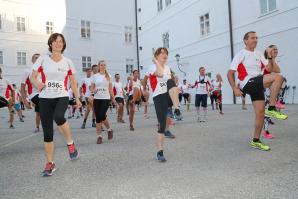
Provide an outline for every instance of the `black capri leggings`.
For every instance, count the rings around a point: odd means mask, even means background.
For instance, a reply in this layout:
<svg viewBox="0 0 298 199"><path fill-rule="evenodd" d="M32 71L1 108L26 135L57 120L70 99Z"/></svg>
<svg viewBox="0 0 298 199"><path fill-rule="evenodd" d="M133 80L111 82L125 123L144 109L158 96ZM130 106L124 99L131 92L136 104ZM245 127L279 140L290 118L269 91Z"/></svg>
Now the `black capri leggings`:
<svg viewBox="0 0 298 199"><path fill-rule="evenodd" d="M39 103L41 122L44 134L44 142L52 142L53 140L53 135L54 131L53 126L53 120L55 121L58 126L59 126L63 125L66 121L65 117L64 116L68 106L69 97L62 97L60 98L41 98L39 99Z"/></svg>
<svg viewBox="0 0 298 199"><path fill-rule="evenodd" d="M110 100L108 99L94 99L93 106L94 106L94 110L96 118L96 123L100 123L104 121L106 118L107 117L106 114L109 108L110 102Z"/></svg>

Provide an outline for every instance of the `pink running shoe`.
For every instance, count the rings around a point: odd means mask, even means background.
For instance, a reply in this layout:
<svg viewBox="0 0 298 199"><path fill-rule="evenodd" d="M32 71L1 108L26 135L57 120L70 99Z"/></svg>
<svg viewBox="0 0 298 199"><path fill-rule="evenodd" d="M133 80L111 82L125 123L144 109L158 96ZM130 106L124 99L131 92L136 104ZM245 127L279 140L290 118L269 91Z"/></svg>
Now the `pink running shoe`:
<svg viewBox="0 0 298 199"><path fill-rule="evenodd" d="M270 133L268 132L270 131L262 131L262 135L266 138L268 139L272 139L275 137Z"/></svg>
<svg viewBox="0 0 298 199"><path fill-rule="evenodd" d="M285 109L285 105L283 104L279 101L276 103L276 107L279 109Z"/></svg>

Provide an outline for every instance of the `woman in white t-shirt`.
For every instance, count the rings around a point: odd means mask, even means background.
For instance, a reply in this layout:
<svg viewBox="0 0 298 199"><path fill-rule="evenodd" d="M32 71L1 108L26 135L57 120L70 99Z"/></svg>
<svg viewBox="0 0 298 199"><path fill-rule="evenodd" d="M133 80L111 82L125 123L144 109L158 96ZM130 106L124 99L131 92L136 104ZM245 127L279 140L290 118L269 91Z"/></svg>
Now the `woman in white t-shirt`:
<svg viewBox="0 0 298 199"><path fill-rule="evenodd" d="M54 131L53 126L53 119L58 126L59 131L62 133L67 143L70 159L73 160L78 159L79 155L74 144L70 127L64 116L68 106L69 98L67 83L70 79L70 84L75 96L76 105L80 108L81 104L79 98L77 84L74 75L76 70L71 60L63 56L63 52L66 47L66 42L64 36L59 33L53 33L48 40L48 44L50 53L39 57L33 66L30 78L31 82L39 90L39 101L41 121L44 134L45 152L46 152L47 162L44 171L42 172L42 176L51 176L56 169L55 164L53 161L54 151L53 135ZM39 74L41 77L41 82L38 78Z"/></svg>
<svg viewBox="0 0 298 199"><path fill-rule="evenodd" d="M102 144L102 123L105 123L104 124L108 130L108 140L111 140L113 137L113 131L110 126L109 122L107 118L107 113L111 99L114 104L116 104L116 103L113 92L111 80L109 73L107 71L106 66L106 62L102 60L101 60L98 65L99 65L99 72L95 74L91 77L91 93L90 100L93 101L93 105L96 119L97 144Z"/></svg>

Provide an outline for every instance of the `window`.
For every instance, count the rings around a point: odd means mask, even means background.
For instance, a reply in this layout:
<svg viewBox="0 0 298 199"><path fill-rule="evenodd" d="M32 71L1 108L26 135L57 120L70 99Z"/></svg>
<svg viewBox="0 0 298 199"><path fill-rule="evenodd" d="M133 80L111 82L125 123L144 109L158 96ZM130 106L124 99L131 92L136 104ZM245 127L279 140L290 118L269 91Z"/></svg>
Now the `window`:
<svg viewBox="0 0 298 199"><path fill-rule="evenodd" d="M53 32L53 22L47 21L46 24L46 34L52 34Z"/></svg>
<svg viewBox="0 0 298 199"><path fill-rule="evenodd" d="M277 9L276 4L276 0L260 0L260 6L261 14L264 14L269 13Z"/></svg>
<svg viewBox="0 0 298 199"><path fill-rule="evenodd" d="M200 16L200 32L201 36L205 36L209 34L210 32L210 26L209 17L209 13L206 14L202 16Z"/></svg>
<svg viewBox="0 0 298 199"><path fill-rule="evenodd" d="M126 59L126 73L129 74L133 72L133 59Z"/></svg>
<svg viewBox="0 0 298 199"><path fill-rule="evenodd" d="M125 43L132 43L132 40L133 30L132 26L125 26Z"/></svg>
<svg viewBox="0 0 298 199"><path fill-rule="evenodd" d="M3 51L0 51L0 65L3 65Z"/></svg>
<svg viewBox="0 0 298 199"><path fill-rule="evenodd" d="M2 15L0 13L0 31L2 28Z"/></svg>
<svg viewBox="0 0 298 199"><path fill-rule="evenodd" d="M25 22L25 18L23 17L17 17L17 31L21 32L25 32L26 30Z"/></svg>
<svg viewBox="0 0 298 199"><path fill-rule="evenodd" d="M163 0L157 0L157 8L158 12L162 11L163 9Z"/></svg>
<svg viewBox="0 0 298 199"><path fill-rule="evenodd" d="M81 23L81 37L84 38L90 39L90 21L88 21L82 20Z"/></svg>
<svg viewBox="0 0 298 199"><path fill-rule="evenodd" d="M91 68L91 57L89 56L82 56L82 69L84 72L87 68Z"/></svg>
<svg viewBox="0 0 298 199"><path fill-rule="evenodd" d="M162 36L163 43L163 47L168 48L169 48L169 33L167 32L168 33L164 33Z"/></svg>
<svg viewBox="0 0 298 199"><path fill-rule="evenodd" d="M165 3L166 7L170 6L171 4L171 0L165 0Z"/></svg>
<svg viewBox="0 0 298 199"><path fill-rule="evenodd" d="M17 52L17 64L20 65L26 65L26 52Z"/></svg>

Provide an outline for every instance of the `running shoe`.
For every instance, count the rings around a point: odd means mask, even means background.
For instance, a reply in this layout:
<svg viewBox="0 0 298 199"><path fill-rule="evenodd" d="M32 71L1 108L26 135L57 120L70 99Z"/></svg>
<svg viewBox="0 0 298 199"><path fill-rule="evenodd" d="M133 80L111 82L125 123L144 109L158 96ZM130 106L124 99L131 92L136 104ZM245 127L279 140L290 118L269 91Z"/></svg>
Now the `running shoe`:
<svg viewBox="0 0 298 199"><path fill-rule="evenodd" d="M174 115L172 111L172 109L173 108L169 107L167 113L167 117L174 119Z"/></svg>
<svg viewBox="0 0 298 199"><path fill-rule="evenodd" d="M77 119L79 119L80 118L79 114L76 118Z"/></svg>
<svg viewBox="0 0 298 199"><path fill-rule="evenodd" d="M68 119L71 119L73 117L69 116L68 115Z"/></svg>
<svg viewBox="0 0 298 199"><path fill-rule="evenodd" d="M285 109L285 105L283 104L279 101L276 103L276 107L279 109Z"/></svg>
<svg viewBox="0 0 298 199"><path fill-rule="evenodd" d="M130 126L130 131L134 131L135 130L133 126Z"/></svg>
<svg viewBox="0 0 298 199"><path fill-rule="evenodd" d="M14 129L16 128L12 125L10 125L9 127L10 129Z"/></svg>
<svg viewBox="0 0 298 199"><path fill-rule="evenodd" d="M108 136L108 140L114 139L113 138L113 130L112 129L107 131Z"/></svg>
<svg viewBox="0 0 298 199"><path fill-rule="evenodd" d="M242 110L247 110L247 108L246 107L242 107Z"/></svg>
<svg viewBox="0 0 298 199"><path fill-rule="evenodd" d="M56 169L55 163L49 162L46 164L44 171L40 174L44 177L47 177L52 176L54 172Z"/></svg>
<svg viewBox="0 0 298 199"><path fill-rule="evenodd" d="M39 128L36 128L34 131L34 133L38 133L39 132Z"/></svg>
<svg viewBox="0 0 298 199"><path fill-rule="evenodd" d="M157 161L162 162L166 162L166 160L163 154L163 151L159 151L158 153L157 151L157 156L156 157Z"/></svg>
<svg viewBox="0 0 298 199"><path fill-rule="evenodd" d="M121 118L120 123L124 123L126 122L122 119Z"/></svg>
<svg viewBox="0 0 298 199"><path fill-rule="evenodd" d="M92 127L96 128L96 123L94 122L92 122Z"/></svg>
<svg viewBox="0 0 298 199"><path fill-rule="evenodd" d="M97 144L102 144L102 137L100 136L98 136L97 140Z"/></svg>
<svg viewBox="0 0 298 199"><path fill-rule="evenodd" d="M262 135L266 138L268 139L272 139L275 137L268 131L262 131Z"/></svg>
<svg viewBox="0 0 298 199"><path fill-rule="evenodd" d="M274 110L270 110L266 109L265 112L265 116L272 117L279 120L284 120L288 118L288 116L283 113L277 111L273 109Z"/></svg>
<svg viewBox="0 0 298 199"><path fill-rule="evenodd" d="M22 118L20 118L20 122L24 122L24 119Z"/></svg>
<svg viewBox="0 0 298 199"><path fill-rule="evenodd" d="M270 149L270 147L269 146L265 144L260 141L254 142L253 139L250 143L251 147L254 148L264 151L269 151Z"/></svg>
<svg viewBox="0 0 298 199"><path fill-rule="evenodd" d="M175 139L175 135L173 135L168 129L166 132L165 130L164 136L167 138Z"/></svg>
<svg viewBox="0 0 298 199"><path fill-rule="evenodd" d="M79 154L76 148L74 143L70 145L67 145L68 147L70 159L70 160L74 161L72 160L77 160L79 158Z"/></svg>
<svg viewBox="0 0 298 199"><path fill-rule="evenodd" d="M174 118L178 121L182 120L182 118L183 118L181 113L179 109L175 109L174 114Z"/></svg>
<svg viewBox="0 0 298 199"><path fill-rule="evenodd" d="M219 111L220 115L224 115L224 114L221 110L220 113Z"/></svg>
<svg viewBox="0 0 298 199"><path fill-rule="evenodd" d="M84 121L82 125L81 124L81 129L85 129L86 127L86 123Z"/></svg>

